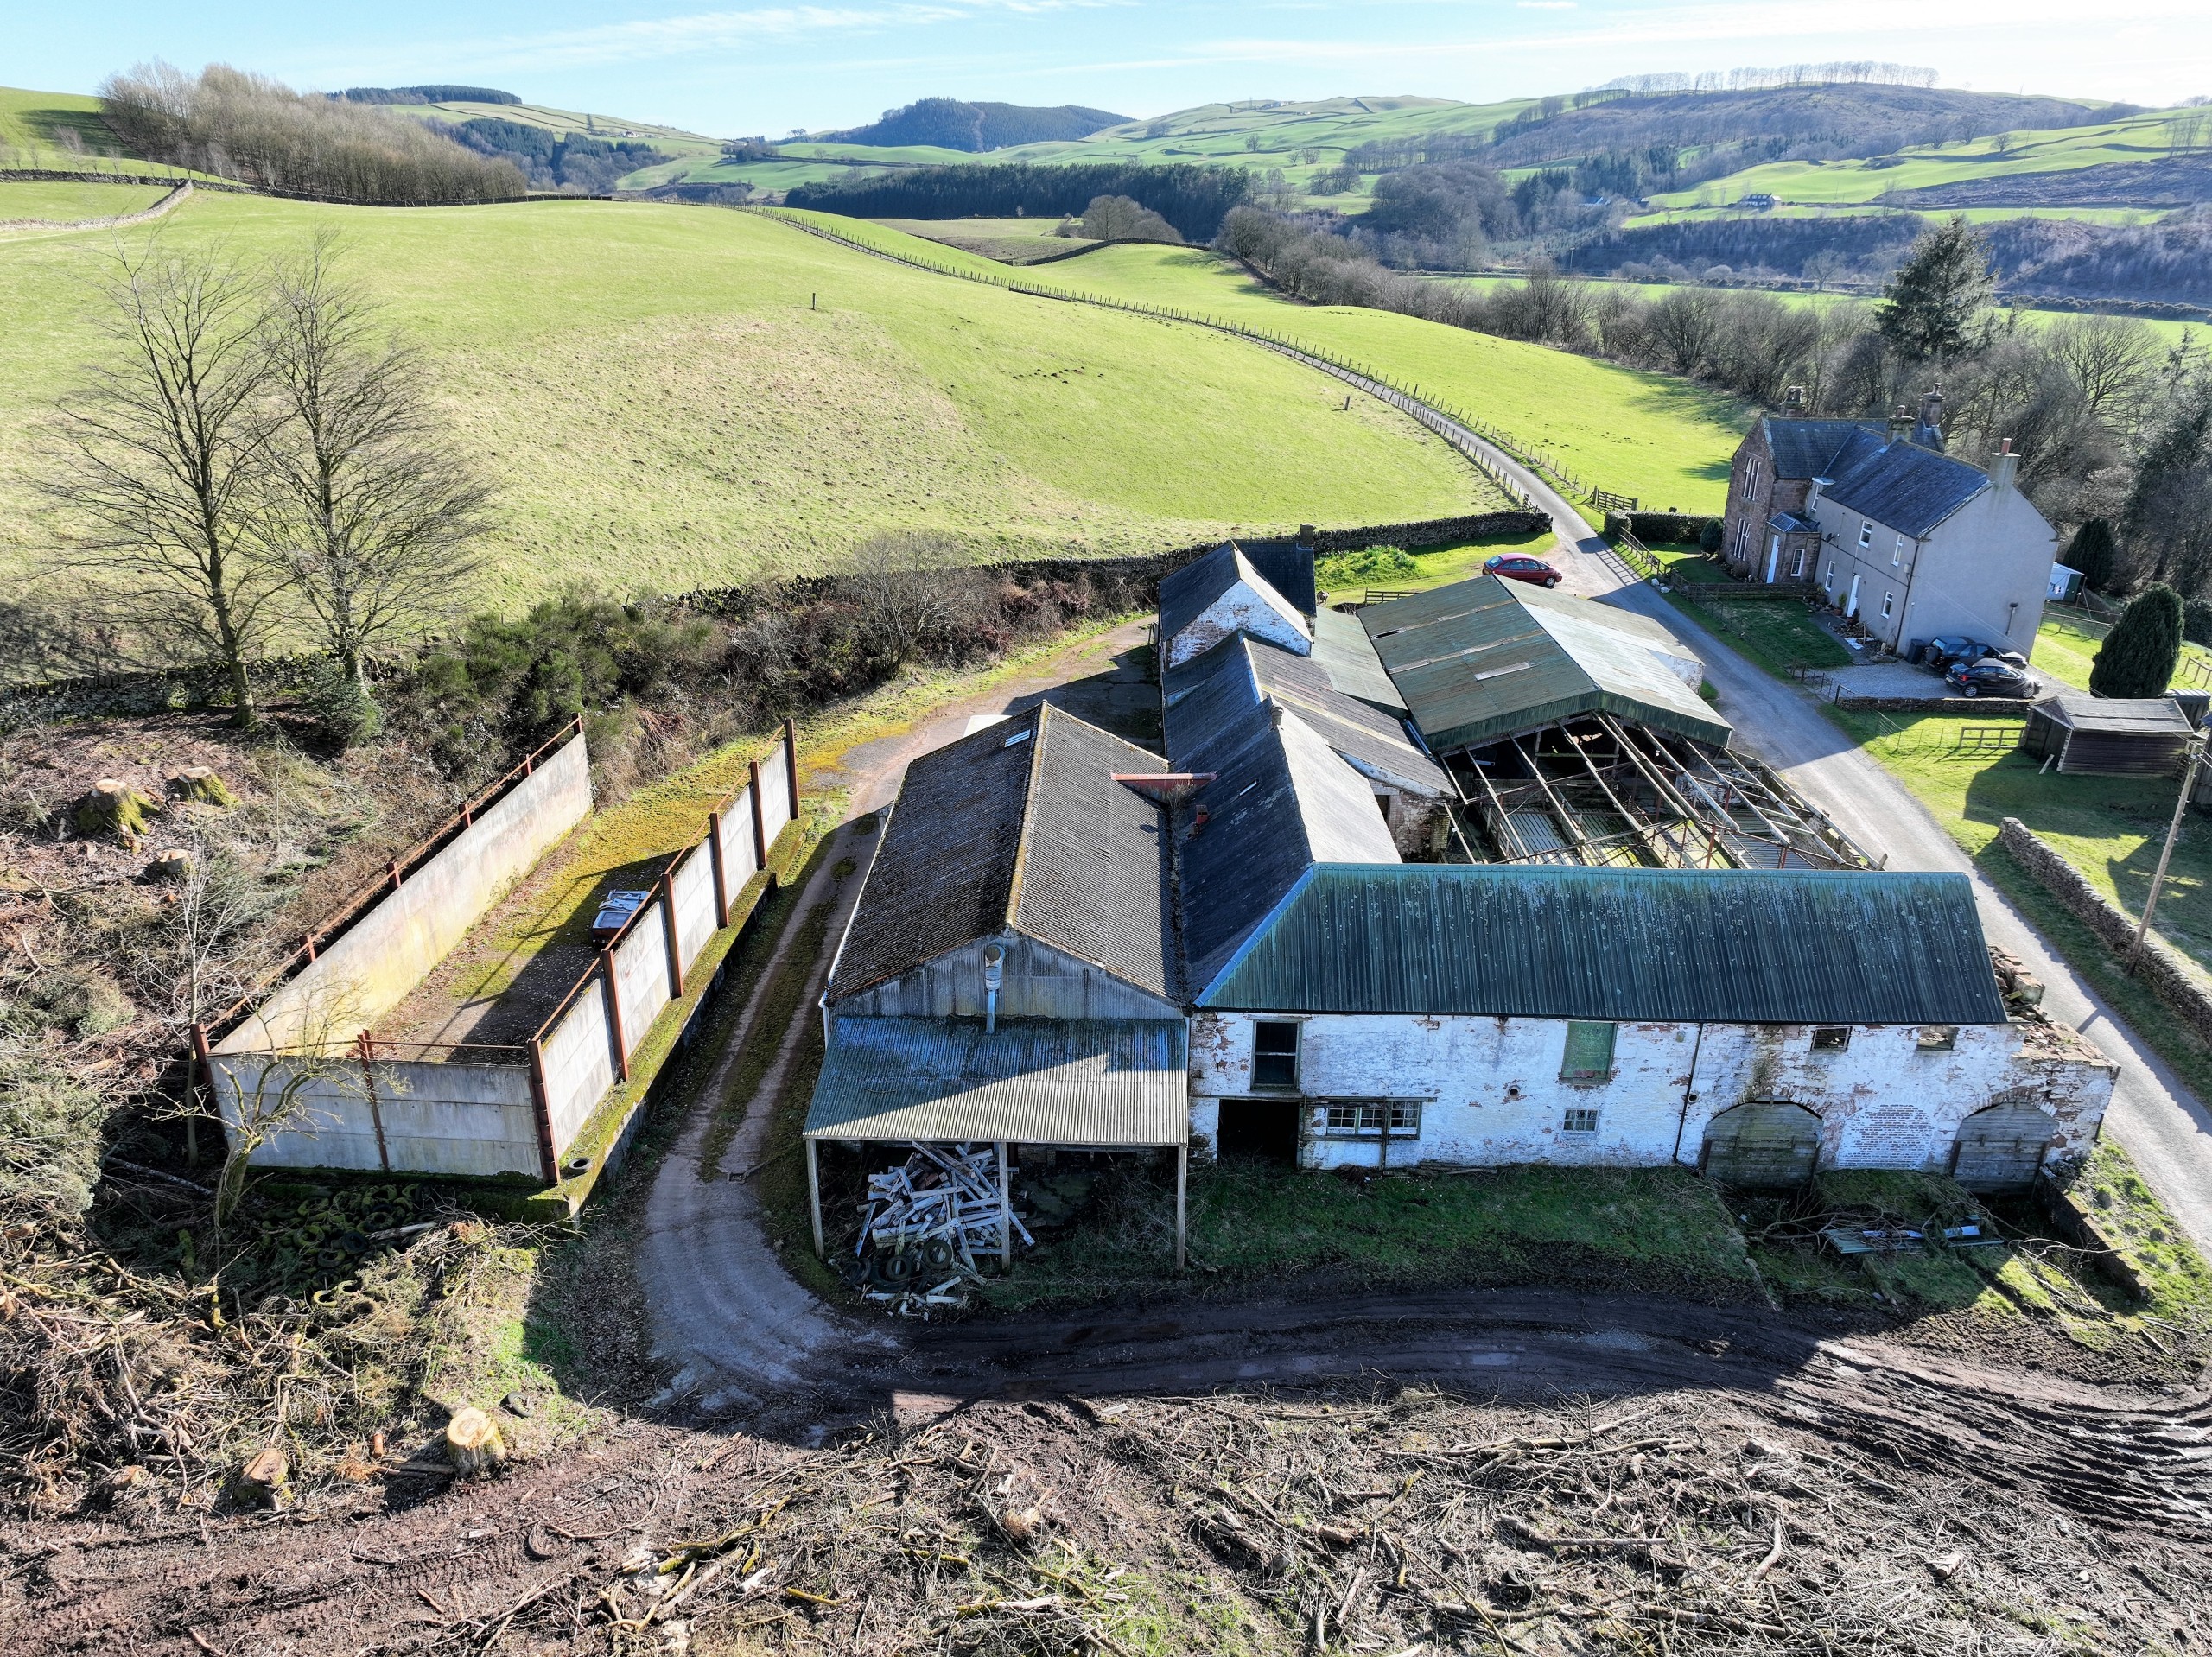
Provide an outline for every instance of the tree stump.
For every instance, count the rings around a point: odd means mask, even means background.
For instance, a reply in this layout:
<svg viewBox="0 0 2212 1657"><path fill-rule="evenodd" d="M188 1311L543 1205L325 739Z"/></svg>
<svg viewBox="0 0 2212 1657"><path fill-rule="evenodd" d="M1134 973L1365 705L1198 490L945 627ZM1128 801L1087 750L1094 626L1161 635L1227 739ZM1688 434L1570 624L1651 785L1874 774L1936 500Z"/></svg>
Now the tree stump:
<svg viewBox="0 0 2212 1657"><path fill-rule="evenodd" d="M78 833L88 838L111 834L121 838L134 839L145 834L148 815L160 810L159 804L146 795L115 778L102 778L75 803L71 815Z"/></svg>
<svg viewBox="0 0 2212 1657"><path fill-rule="evenodd" d="M245 1463L238 1476L238 1483L241 1499L270 1508L282 1508L289 1499L289 1464L282 1451L271 1446L257 1452Z"/></svg>
<svg viewBox="0 0 2212 1657"><path fill-rule="evenodd" d="M191 855L182 849L172 848L158 854L142 873L141 880L153 884L184 885L188 883L194 872Z"/></svg>
<svg viewBox="0 0 2212 1657"><path fill-rule="evenodd" d="M228 809L236 805L236 799L218 773L209 766L194 766L181 770L166 779L165 791L170 798L182 802L200 803Z"/></svg>
<svg viewBox="0 0 2212 1657"><path fill-rule="evenodd" d="M467 1477L493 1471L505 1460L507 1450L497 1423L482 1409L466 1407L453 1414L445 1432L446 1456L460 1476Z"/></svg>

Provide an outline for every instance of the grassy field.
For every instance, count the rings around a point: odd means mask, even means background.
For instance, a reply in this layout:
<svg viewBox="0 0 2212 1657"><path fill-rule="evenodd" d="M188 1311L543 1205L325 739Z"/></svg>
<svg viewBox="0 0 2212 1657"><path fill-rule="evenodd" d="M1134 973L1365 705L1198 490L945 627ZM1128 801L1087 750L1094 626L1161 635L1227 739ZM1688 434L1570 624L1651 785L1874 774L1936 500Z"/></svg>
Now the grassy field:
<svg viewBox="0 0 2212 1657"><path fill-rule="evenodd" d="M2045 613L2031 658L2033 666L2073 687L2087 690L2095 656L2110 628L2072 616ZM2198 644L2184 643L2181 664L2171 683L2174 689L2212 688L2212 651Z"/></svg>
<svg viewBox="0 0 2212 1657"><path fill-rule="evenodd" d="M1871 202L1886 193L1925 188L1980 179L2069 171L2107 163L2136 163L2164 159L2167 153L2169 124L2181 111L2154 111L2111 122L2046 130L2015 132L1952 143L1914 148L1866 160L1779 162L1752 168L1681 191L1654 194L1649 200L1656 208L1731 204L1747 194L1768 194L1791 204L1853 204Z"/></svg>
<svg viewBox="0 0 2212 1657"><path fill-rule="evenodd" d="M0 181L0 225L16 220L36 220L65 224L132 213L150 206L169 193L164 187L30 181Z"/></svg>
<svg viewBox="0 0 2212 1657"><path fill-rule="evenodd" d="M1729 461L1748 416L1735 399L1685 381L1630 370L1573 354L1359 308L1306 306L1287 301L1218 255L1192 248L1116 246L1051 268L1033 279L1069 290L1171 307L1261 327L1294 340L1302 340L1418 385L1427 398L1486 419L1522 444L1548 449L1587 479L1658 506L1716 511L1725 502ZM1004 270L971 255L968 268L1003 276ZM893 234L878 226L861 225L857 233L880 241ZM946 257L933 244L917 249L929 257Z"/></svg>
<svg viewBox="0 0 2212 1657"><path fill-rule="evenodd" d="M1080 238L1063 238L1056 234L1060 220L1050 216L1037 218L970 218L945 220L885 219L869 221L894 231L1005 263L1019 265L1066 254L1093 244Z"/></svg>
<svg viewBox="0 0 2212 1657"><path fill-rule="evenodd" d="M1385 522L1480 510L1495 497L1459 457L1411 422L1363 397L1346 412L1338 382L1221 334L965 285L864 256L753 215L674 205L567 202L403 213L207 194L162 220L165 240L182 249L219 242L247 261L297 251L317 224L347 238L353 269L425 351L459 445L502 483L488 599L511 607L574 582L666 594L830 564L872 532L910 526L953 532L979 554L1131 552L1319 524ZM36 235L0 246L11 326L0 333L0 576L19 575L37 535L28 482L42 416L99 346L95 277L111 241L90 232Z"/></svg>

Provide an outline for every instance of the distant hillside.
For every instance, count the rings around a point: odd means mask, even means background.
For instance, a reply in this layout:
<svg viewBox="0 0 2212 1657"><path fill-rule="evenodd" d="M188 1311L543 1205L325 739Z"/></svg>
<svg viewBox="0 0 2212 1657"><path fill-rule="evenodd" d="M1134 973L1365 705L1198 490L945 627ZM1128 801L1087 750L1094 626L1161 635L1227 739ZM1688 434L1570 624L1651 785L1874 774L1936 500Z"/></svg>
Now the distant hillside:
<svg viewBox="0 0 2212 1657"><path fill-rule="evenodd" d="M822 141L876 147L925 146L980 153L1028 143L1077 141L1104 129L1126 123L1128 117L1103 111L1071 105L1038 107L931 98L887 112L870 125L822 135Z"/></svg>
<svg viewBox="0 0 2212 1657"><path fill-rule="evenodd" d="M351 102L385 105L408 105L448 102L516 105L522 101L518 94L491 88L458 85L436 84L399 87L350 87L336 96Z"/></svg>

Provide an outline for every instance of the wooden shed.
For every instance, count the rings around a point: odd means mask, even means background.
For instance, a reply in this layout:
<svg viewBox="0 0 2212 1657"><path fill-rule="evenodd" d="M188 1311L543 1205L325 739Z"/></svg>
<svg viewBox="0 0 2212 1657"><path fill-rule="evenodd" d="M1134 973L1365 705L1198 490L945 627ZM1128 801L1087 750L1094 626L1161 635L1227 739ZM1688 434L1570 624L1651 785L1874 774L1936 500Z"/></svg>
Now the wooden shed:
<svg viewBox="0 0 2212 1657"><path fill-rule="evenodd" d="M2193 727L2173 699L2105 699L2082 694L2054 695L2037 702L2030 711L2021 741L2022 749L2063 773L2147 777L2174 775L2178 771Z"/></svg>

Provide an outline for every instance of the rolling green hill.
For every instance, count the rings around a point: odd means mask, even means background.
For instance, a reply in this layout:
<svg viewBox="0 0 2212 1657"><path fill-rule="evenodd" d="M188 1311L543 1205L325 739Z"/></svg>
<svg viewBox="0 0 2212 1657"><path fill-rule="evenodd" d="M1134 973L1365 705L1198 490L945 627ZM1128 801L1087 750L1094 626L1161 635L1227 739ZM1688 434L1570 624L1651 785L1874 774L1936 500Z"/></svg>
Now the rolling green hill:
<svg viewBox="0 0 2212 1657"><path fill-rule="evenodd" d="M351 246L351 266L425 350L457 443L503 483L490 598L511 606L580 581L619 592L673 592L830 565L870 532L902 526L950 530L980 555L1155 550L1224 535L1438 516L1486 507L1495 499L1461 460L1414 423L1363 398L1344 411L1338 383L1251 346L1199 330L999 292L897 267L752 215L676 205L567 201L417 212L321 207L246 196L204 194L162 221L171 245L221 244L245 260L298 251L314 225L335 225ZM0 333L0 579L20 580L39 534L29 480L45 413L99 345L95 274L111 242L105 232L0 236L0 286L12 324Z"/></svg>
<svg viewBox="0 0 2212 1657"><path fill-rule="evenodd" d="M99 100L92 97L0 86L0 167L46 169L124 170L141 175L183 175L182 169L120 157L112 136L99 118Z"/></svg>

